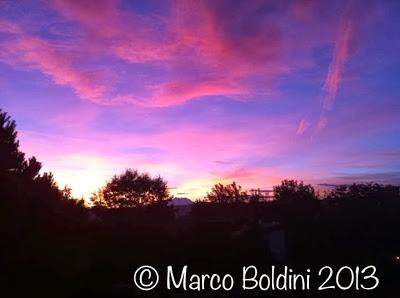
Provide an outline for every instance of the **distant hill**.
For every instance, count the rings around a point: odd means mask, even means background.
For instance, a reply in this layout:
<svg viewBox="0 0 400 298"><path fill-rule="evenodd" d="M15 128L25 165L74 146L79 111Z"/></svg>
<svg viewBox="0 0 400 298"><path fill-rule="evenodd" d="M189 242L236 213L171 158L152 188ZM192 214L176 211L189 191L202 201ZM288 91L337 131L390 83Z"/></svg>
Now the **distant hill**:
<svg viewBox="0 0 400 298"><path fill-rule="evenodd" d="M186 198L181 198L175 197L177 198L173 198L169 203L170 206L188 206L193 204L193 203L190 199Z"/></svg>

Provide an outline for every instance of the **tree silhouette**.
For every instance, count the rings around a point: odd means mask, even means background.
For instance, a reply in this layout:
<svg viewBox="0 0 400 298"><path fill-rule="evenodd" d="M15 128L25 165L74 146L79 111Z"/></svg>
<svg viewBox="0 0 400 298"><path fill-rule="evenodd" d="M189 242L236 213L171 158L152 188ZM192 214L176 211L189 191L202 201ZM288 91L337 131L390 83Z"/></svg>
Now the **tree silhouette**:
<svg viewBox="0 0 400 298"><path fill-rule="evenodd" d="M138 207L166 201L169 197L169 192L167 186L167 182L160 177L159 176L154 178L150 177L147 173L141 174L136 170L128 169L121 175L116 175L107 183L105 187L92 195L91 200L94 206L101 207L111 208Z"/></svg>
<svg viewBox="0 0 400 298"><path fill-rule="evenodd" d="M0 173L11 172L16 172L21 170L25 161L24 153L19 151L19 143L17 139L17 134L15 121L11 119L9 115L5 112L0 109Z"/></svg>
<svg viewBox="0 0 400 298"><path fill-rule="evenodd" d="M252 189L250 192L249 196L248 194L248 199L249 203L258 203L266 200L267 198L261 191L260 189Z"/></svg>
<svg viewBox="0 0 400 298"><path fill-rule="evenodd" d="M76 200L72 198L71 191L67 188L60 190L51 173L39 173L43 165L33 156L27 159L24 153L19 150L19 142L17 138L16 122L12 120L8 114L0 109L0 190L2 191L0 203L6 208L18 208L20 211L26 209L29 213L32 204L36 205L35 207L42 206L46 206L51 212L55 211L60 212L66 211L65 206L71 207L77 206L81 209L84 204L82 200Z"/></svg>
<svg viewBox="0 0 400 298"><path fill-rule="evenodd" d="M206 197L209 202L214 203L232 203L245 202L248 200L248 196L246 192L242 191L241 185L237 185L234 181L233 183L226 185L224 185L220 183L216 184L212 189L210 193L209 194L208 192Z"/></svg>
<svg viewBox="0 0 400 298"><path fill-rule="evenodd" d="M298 182L297 180L283 180L280 185L273 187L274 195L275 199L279 201L286 202L302 201L313 200L317 199L317 196L313 187L309 184L305 185L302 181Z"/></svg>
<svg viewBox="0 0 400 298"><path fill-rule="evenodd" d="M26 158L24 153L20 151L17 137L16 124L6 113L0 110L0 232L1 236L0 241L1 252L0 257L0 276L7 276L6 282L13 291L17 291L18 278L15 272L24 272L31 277L26 288L31 288L40 281L46 280L46 284L52 284L52 278L57 275L58 269L51 266L43 267L44 263L51 264L55 259L60 249L78 237L80 229L85 223L85 208L82 201L72 199L71 193L67 189L63 190L59 189L51 173L40 173L41 163L34 157ZM74 272L74 256L65 261L69 266L63 266L65 271ZM60 239L70 234L70 240L66 241ZM3 289L4 283L0 282Z"/></svg>
<svg viewBox="0 0 400 298"><path fill-rule="evenodd" d="M399 187L391 185L384 185L376 183L354 183L350 185L342 185L338 186L328 195L327 199L352 200L368 200L380 200L388 198L394 198L399 197Z"/></svg>
<svg viewBox="0 0 400 298"><path fill-rule="evenodd" d="M39 176L39 173L42 166L35 157L30 157L29 159L25 159L25 154L19 150L19 142L17 138L16 124L14 120L12 120L8 114L0 109L0 171L1 175L12 176L21 175L29 180L33 180Z"/></svg>

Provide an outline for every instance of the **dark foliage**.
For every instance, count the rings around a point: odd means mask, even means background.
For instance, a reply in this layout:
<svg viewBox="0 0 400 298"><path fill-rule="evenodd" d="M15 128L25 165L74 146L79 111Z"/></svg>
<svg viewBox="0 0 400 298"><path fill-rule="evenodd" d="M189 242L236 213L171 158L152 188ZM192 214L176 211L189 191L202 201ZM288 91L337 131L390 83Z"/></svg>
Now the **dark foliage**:
<svg viewBox="0 0 400 298"><path fill-rule="evenodd" d="M293 203L299 201L303 202L312 200L316 200L317 198L314 188L310 185L306 185L301 181L299 182L295 180L283 180L280 185L274 187L274 196L276 200L284 202Z"/></svg>
<svg viewBox="0 0 400 298"><path fill-rule="evenodd" d="M210 193L207 193L205 200L207 202L219 204L245 203L254 203L268 200L269 198L258 189L251 190L250 193L246 191L243 191L241 186L236 184L234 181L230 184L224 185L220 183L217 184L212 188Z"/></svg>
<svg viewBox="0 0 400 298"><path fill-rule="evenodd" d="M169 194L166 181L165 181L160 177L152 178L147 174L141 174L136 170L127 169L123 174L113 177L107 184L106 186L92 196L91 200L94 206L109 208L124 208L144 206L164 202L169 198Z"/></svg>
<svg viewBox="0 0 400 298"><path fill-rule="evenodd" d="M232 184L226 185L221 184L217 184L212 188L211 192L207 194L207 200L212 203L233 203L246 202L248 198L248 197L247 193L241 190L241 186L236 184L234 181Z"/></svg>

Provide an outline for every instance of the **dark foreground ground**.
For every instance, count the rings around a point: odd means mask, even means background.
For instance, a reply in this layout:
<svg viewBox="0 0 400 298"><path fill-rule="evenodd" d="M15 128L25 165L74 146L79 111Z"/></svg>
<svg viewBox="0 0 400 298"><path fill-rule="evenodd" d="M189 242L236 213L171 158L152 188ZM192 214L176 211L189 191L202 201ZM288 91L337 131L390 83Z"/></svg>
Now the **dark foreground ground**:
<svg viewBox="0 0 400 298"><path fill-rule="evenodd" d="M153 297L362 297L392 298L399 297L400 283L400 232L400 205L398 196L378 196L323 200L310 204L271 202L224 204L199 203L194 205L177 218L175 209L164 205L111 210L101 209L88 209L76 206L57 209L50 203L39 203L34 201L27 207L22 208L19 201L2 205L1 268L0 285L5 297L132 297L136 296ZM245 291L241 288L242 266L255 265L260 273L270 273L272 264L279 270L287 266L297 272L304 273L310 268L311 282L309 291L265 291L257 290ZM184 265L188 265L188 280L191 274L231 274L236 284L231 291L211 291L207 282L203 291L195 291L178 289L166 290L167 265L173 266L177 278ZM159 271L160 283L153 291L140 291L134 284L134 271L142 265L151 265ZM352 285L349 290L335 290L315 291L328 277L328 269L319 277L318 272L323 266L332 266L333 274L326 285L336 287L336 273L343 266L348 266L353 270L345 269L338 275L341 286ZM351 282L352 273L366 288L374 285L374 279L368 276L373 270L357 275L355 270L357 266L361 269L373 264L377 269L376 276L381 283L374 291L356 290L356 281Z"/></svg>

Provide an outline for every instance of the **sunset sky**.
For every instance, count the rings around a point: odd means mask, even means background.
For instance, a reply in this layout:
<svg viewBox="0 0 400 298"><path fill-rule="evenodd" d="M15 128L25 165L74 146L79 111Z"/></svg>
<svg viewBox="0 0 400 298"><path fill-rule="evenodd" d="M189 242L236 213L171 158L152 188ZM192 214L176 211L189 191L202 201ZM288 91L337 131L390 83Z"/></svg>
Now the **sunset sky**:
<svg viewBox="0 0 400 298"><path fill-rule="evenodd" d="M308 183L347 183L355 181L373 181L400 184L400 1L390 1L102 1L97 0L14 1L0 0L0 106L17 121L21 150L38 158L43 164L43 171L52 171L59 185L69 184L76 196L88 196L113 175L129 167L165 177L174 195L193 198L202 197L214 183L235 181L245 188L268 188L285 178L301 179Z"/></svg>

